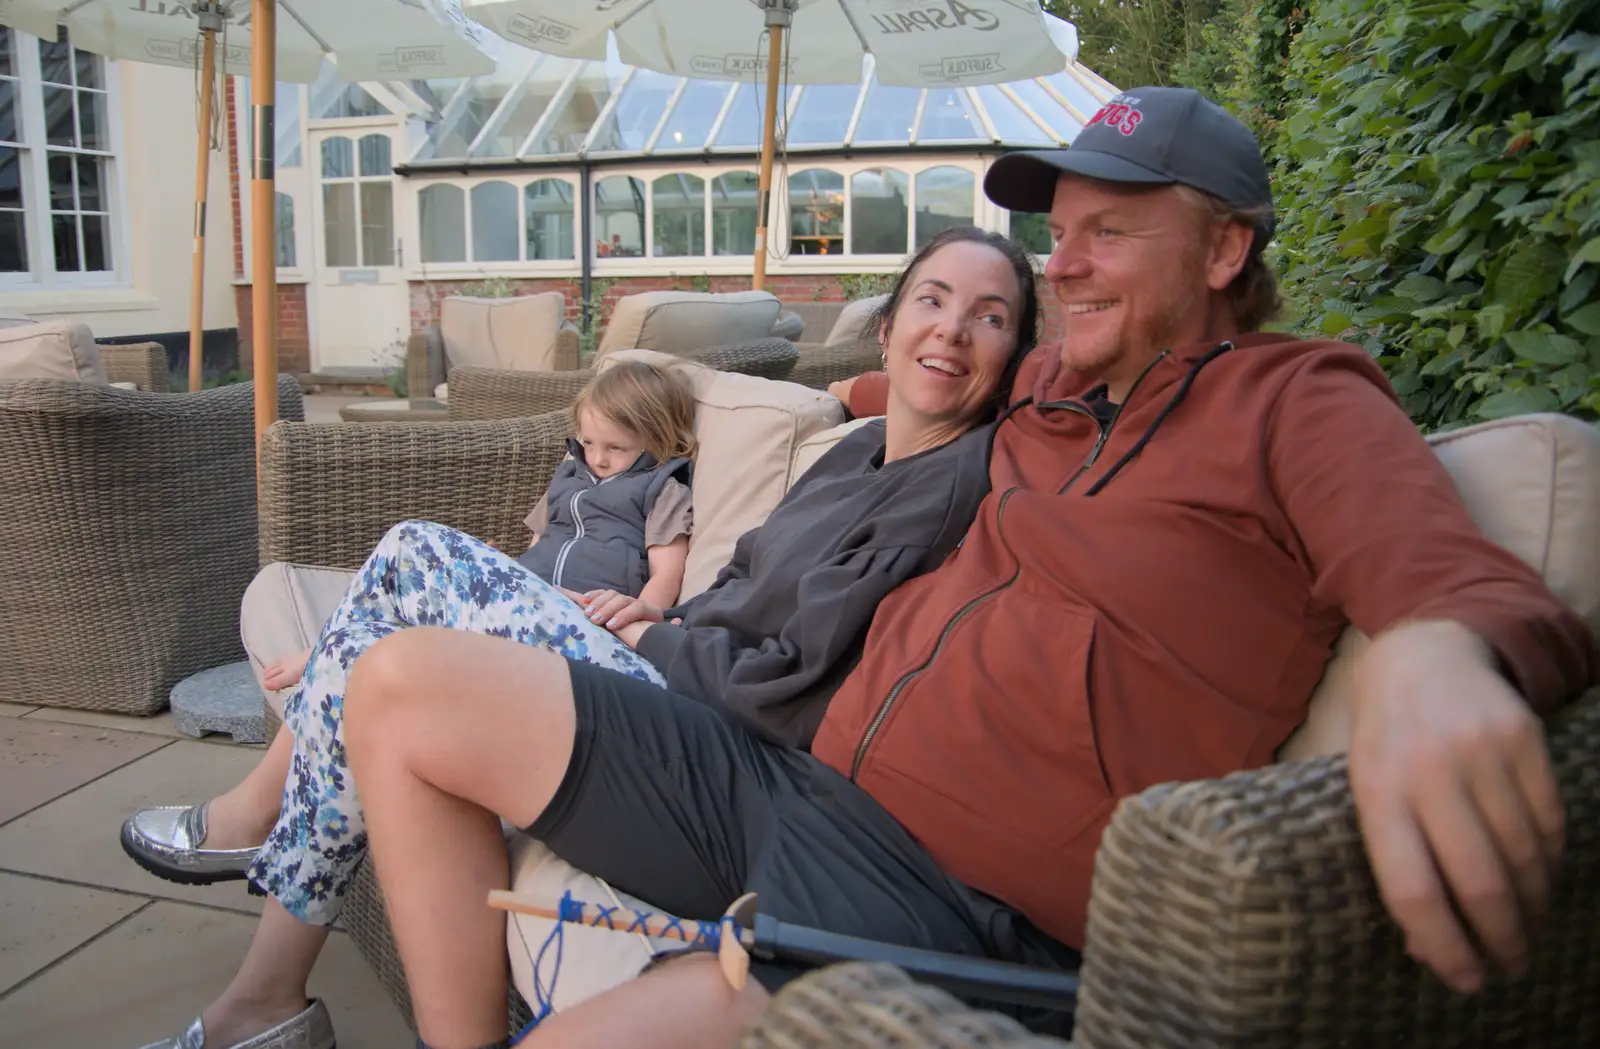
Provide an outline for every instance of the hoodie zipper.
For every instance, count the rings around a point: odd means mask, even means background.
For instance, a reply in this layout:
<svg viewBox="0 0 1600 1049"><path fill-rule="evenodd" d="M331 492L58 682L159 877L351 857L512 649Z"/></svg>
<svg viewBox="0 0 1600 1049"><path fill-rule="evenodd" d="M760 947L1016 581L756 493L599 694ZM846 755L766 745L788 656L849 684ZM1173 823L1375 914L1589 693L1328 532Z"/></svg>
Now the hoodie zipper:
<svg viewBox="0 0 1600 1049"><path fill-rule="evenodd" d="M585 527L579 511L580 497L591 489L581 489L572 496L569 504L570 512L574 520L575 530L574 536L564 543L558 554L552 574L552 585L561 587L565 564L572 549L580 539L584 538L586 533ZM601 482L589 473L591 485L596 486Z"/></svg>
<svg viewBox="0 0 1600 1049"><path fill-rule="evenodd" d="M1020 576L1021 562L1007 543L1006 550L1012 555L1015 567L1012 575L999 585L969 601L947 623L927 659L901 677L891 689L868 726L857 748L851 767L850 780L856 780L867 751L897 699L915 678L924 673L936 658L957 626L980 605L1012 586ZM1164 350L1142 370L1109 424L1102 425L1089 409L1075 401L1049 402L1038 407L1062 407L1088 416L1096 422L1100 434L1084 462L1057 494L1064 494L1097 461L1124 407L1156 364L1169 354ZM1007 502L1020 489L1012 488L1004 494L997 509L996 531L1004 544L1002 525Z"/></svg>

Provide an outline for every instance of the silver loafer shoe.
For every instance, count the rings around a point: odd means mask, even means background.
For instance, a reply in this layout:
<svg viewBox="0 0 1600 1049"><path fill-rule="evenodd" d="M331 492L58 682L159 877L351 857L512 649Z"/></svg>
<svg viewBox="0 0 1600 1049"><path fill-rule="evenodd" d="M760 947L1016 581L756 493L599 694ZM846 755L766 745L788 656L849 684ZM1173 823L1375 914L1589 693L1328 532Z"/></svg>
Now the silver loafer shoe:
<svg viewBox="0 0 1600 1049"><path fill-rule="evenodd" d="M335 1049L336 1045L330 1016L325 1005L319 998L313 1001L303 1012L252 1038L225 1049ZM202 1021L197 1017L187 1029L176 1037L147 1045L142 1049L224 1049L224 1047L208 1047Z"/></svg>
<svg viewBox="0 0 1600 1049"><path fill-rule="evenodd" d="M196 885L243 879L259 848L223 850L202 849L207 833L206 806L187 807L153 807L139 810L122 825L121 843L125 852L144 869L167 881Z"/></svg>

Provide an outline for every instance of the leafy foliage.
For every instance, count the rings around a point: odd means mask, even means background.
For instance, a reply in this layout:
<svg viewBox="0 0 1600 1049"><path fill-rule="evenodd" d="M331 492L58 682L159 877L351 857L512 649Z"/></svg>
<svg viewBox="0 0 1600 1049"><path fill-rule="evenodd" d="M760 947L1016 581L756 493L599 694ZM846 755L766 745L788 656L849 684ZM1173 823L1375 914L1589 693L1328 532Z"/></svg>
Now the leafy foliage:
<svg viewBox="0 0 1600 1049"><path fill-rule="evenodd" d="M1588 0L1319 0L1313 19L1292 43L1278 151L1279 262L1303 329L1360 343L1381 361L1412 417L1427 430L1532 411L1563 411L1589 418L1600 416L1600 77L1600 5Z"/></svg>

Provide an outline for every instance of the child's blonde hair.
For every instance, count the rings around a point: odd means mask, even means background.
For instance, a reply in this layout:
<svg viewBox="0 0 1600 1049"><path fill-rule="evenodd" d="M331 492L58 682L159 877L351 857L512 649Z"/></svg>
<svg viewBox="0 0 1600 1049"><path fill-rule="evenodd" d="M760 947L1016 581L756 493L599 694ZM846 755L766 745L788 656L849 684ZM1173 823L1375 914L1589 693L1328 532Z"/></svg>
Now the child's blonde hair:
<svg viewBox="0 0 1600 1049"><path fill-rule="evenodd" d="M688 382L678 373L641 361L617 362L602 371L579 392L572 406L573 425L580 426L580 414L586 410L596 412L639 437L645 449L661 462L676 458L693 458L697 449L694 434L695 403Z"/></svg>

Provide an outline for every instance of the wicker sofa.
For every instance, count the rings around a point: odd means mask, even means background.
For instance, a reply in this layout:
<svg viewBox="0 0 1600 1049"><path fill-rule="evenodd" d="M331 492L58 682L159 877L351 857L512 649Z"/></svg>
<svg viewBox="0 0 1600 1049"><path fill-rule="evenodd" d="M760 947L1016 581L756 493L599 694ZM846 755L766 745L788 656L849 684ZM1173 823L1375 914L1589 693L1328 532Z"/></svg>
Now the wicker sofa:
<svg viewBox="0 0 1600 1049"><path fill-rule="evenodd" d="M242 658L238 629L239 602L258 565L253 386L247 383L190 394L148 393L73 381L21 379L0 382L0 577L5 580L9 623L0 634L0 659L11 694L45 705L150 716L166 707L171 686L190 674ZM290 376L278 377L278 398L283 418L303 418L300 389Z"/></svg>
<svg viewBox="0 0 1600 1049"><path fill-rule="evenodd" d="M1481 996L1457 997L1409 958L1376 893L1346 781L1338 700L1319 695L1306 731L1285 750L1282 763L1216 780L1157 786L1123 800L1098 852L1075 1044L1086 1049L1249 1047L1520 1045L1576 1048L1600 1042L1600 875L1600 689L1554 718L1549 735L1569 819L1568 852L1555 900L1525 979L1494 978ZM354 568L387 526L406 516L434 517L501 542L524 539L519 520L559 457L565 419L555 416L395 429L388 441L363 428L275 427L264 442L263 557ZM1556 592L1600 626L1600 431L1570 419L1537 415L1459 431L1433 440L1489 536L1540 567ZM938 1024L917 1015L929 996L896 992L878 1003L882 972L869 979L825 973L775 1003L741 1043L746 1046L1020 1046L1055 1044L980 1034L994 1022L943 1002ZM409 998L370 864L352 887L343 923L409 1019ZM1322 687L1331 697L1362 643L1347 635Z"/></svg>

